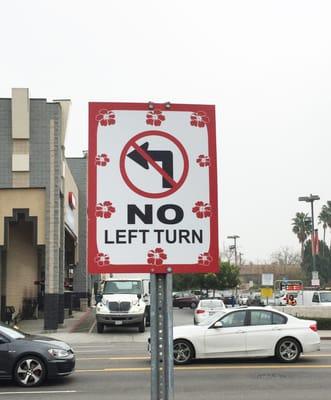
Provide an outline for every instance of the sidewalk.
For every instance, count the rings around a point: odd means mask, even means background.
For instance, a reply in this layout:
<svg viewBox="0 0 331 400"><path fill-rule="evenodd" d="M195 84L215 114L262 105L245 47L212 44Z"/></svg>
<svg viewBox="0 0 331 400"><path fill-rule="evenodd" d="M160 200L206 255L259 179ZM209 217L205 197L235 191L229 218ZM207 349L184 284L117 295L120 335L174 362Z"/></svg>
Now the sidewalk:
<svg viewBox="0 0 331 400"><path fill-rule="evenodd" d="M52 336L59 333L68 333L68 334L79 331L81 328L85 328L87 331L86 323L92 324L91 317L94 320L93 308L88 308L87 311L74 311L72 317L64 320L64 324L58 327L57 331L49 333L44 331L44 319L26 320L21 320L17 325L18 328L25 332L32 334L38 334L50 335Z"/></svg>

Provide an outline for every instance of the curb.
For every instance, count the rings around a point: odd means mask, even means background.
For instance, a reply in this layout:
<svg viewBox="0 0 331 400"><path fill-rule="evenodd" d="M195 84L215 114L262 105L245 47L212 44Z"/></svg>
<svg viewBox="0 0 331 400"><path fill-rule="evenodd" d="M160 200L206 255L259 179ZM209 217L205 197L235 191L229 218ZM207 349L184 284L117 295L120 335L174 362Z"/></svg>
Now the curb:
<svg viewBox="0 0 331 400"><path fill-rule="evenodd" d="M74 323L72 327L67 331L70 333L74 333L77 328L89 317L92 311L91 307L90 309L89 307L84 314L79 318L77 322Z"/></svg>

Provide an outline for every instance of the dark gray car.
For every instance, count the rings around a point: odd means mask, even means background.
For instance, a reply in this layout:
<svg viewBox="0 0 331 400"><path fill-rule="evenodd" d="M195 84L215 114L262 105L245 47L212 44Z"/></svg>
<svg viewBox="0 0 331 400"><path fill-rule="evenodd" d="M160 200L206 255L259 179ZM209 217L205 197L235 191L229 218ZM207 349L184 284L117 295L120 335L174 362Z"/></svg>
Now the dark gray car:
<svg viewBox="0 0 331 400"><path fill-rule="evenodd" d="M66 343L49 337L30 335L23 332L0 323L0 379L13 379L21 386L30 387L37 386L43 383L46 378L52 378L67 375L73 372L75 365L75 356L71 347Z"/></svg>

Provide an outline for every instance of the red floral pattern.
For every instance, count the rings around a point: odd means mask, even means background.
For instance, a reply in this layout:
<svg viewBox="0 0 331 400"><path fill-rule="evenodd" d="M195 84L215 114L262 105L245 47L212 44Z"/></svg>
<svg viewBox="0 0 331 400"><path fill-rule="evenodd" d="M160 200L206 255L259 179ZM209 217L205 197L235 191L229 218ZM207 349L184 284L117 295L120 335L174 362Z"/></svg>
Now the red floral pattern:
<svg viewBox="0 0 331 400"><path fill-rule="evenodd" d="M201 167L206 167L210 165L210 160L209 156L203 155L199 155L197 159L196 160L196 161L199 165Z"/></svg>
<svg viewBox="0 0 331 400"><path fill-rule="evenodd" d="M203 218L210 217L212 213L210 204L206 203L203 202L203 201L200 201L196 202L194 207L192 208L192 212L196 214L197 218Z"/></svg>
<svg viewBox="0 0 331 400"><path fill-rule="evenodd" d="M95 263L99 266L106 266L110 265L110 259L109 255L108 255L104 253L97 253L97 254L94 259Z"/></svg>
<svg viewBox="0 0 331 400"><path fill-rule="evenodd" d="M191 118L191 122L189 123L193 126L197 127L202 128L207 124L209 123L209 119L205 112L199 111L201 112L198 112L192 113Z"/></svg>
<svg viewBox="0 0 331 400"><path fill-rule="evenodd" d="M157 109L147 113L146 118L146 123L149 125L156 126L160 126L163 121L165 121L165 116L163 115L161 110L157 110Z"/></svg>
<svg viewBox="0 0 331 400"><path fill-rule="evenodd" d="M155 248L155 250L150 250L147 255L147 260L148 264L156 265L158 266L163 264L164 260L168 259L167 258L167 256L162 248Z"/></svg>
<svg viewBox="0 0 331 400"><path fill-rule="evenodd" d="M103 153L104 154L98 155L96 157L96 165L101 166L106 166L110 161L110 159L108 155Z"/></svg>
<svg viewBox="0 0 331 400"><path fill-rule="evenodd" d="M213 260L209 253L205 252L206 253L201 253L198 258L198 264L205 266L209 266L212 261Z"/></svg>
<svg viewBox="0 0 331 400"><path fill-rule="evenodd" d="M96 116L96 121L101 122L99 123L103 126L114 125L116 121L114 112L110 110L103 109L99 111L99 112Z"/></svg>
<svg viewBox="0 0 331 400"><path fill-rule="evenodd" d="M108 201L106 201L102 203L98 203L96 206L96 214L95 212L96 217L107 218L111 218L112 214L116 211L115 207L113 207L112 202Z"/></svg>

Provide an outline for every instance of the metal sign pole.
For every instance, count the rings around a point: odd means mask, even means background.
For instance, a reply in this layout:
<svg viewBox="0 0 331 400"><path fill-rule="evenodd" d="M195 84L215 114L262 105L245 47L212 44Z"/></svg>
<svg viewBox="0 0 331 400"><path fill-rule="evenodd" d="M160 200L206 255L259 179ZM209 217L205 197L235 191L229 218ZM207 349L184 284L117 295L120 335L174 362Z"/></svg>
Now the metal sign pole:
<svg viewBox="0 0 331 400"><path fill-rule="evenodd" d="M174 380L173 357L173 320L172 297L172 272L171 268L167 274L151 274L151 400L174 400Z"/></svg>

